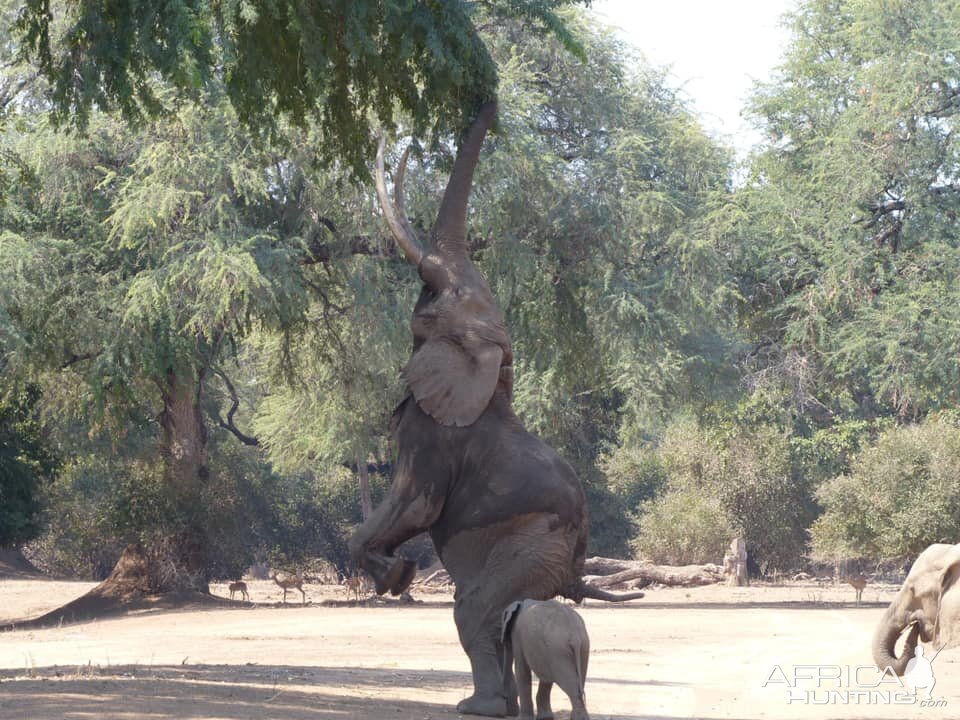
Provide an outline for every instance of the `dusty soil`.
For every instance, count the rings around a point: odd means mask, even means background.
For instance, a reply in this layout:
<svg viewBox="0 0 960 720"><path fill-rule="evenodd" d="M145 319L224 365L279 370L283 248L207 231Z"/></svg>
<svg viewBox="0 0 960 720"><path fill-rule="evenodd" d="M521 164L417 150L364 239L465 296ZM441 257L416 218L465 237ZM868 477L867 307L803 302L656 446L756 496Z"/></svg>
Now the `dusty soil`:
<svg viewBox="0 0 960 720"><path fill-rule="evenodd" d="M402 718L448 720L459 717L453 708L470 690L469 665L460 648L452 618L452 600L448 592L413 592L423 604L328 607L318 605L322 599L347 601L344 589L306 585L308 604L279 605L281 591L270 582L248 582L255 606L147 612L60 628L0 633L0 719L32 720L108 718L286 720ZM594 720L646 718L960 718L960 650L944 650L934 661L936 707L891 703L868 687L878 680L876 671L855 669L870 664L870 638L875 624L896 588L868 586L858 609L850 587L806 583L787 586L721 587L652 590L645 599L617 607L593 602L580 610L591 634L592 647L586 699ZM85 592L93 584L17 579L0 581L0 624L42 613ZM815 680L795 680L797 675L832 675L850 669L852 681L823 680L817 693ZM569 717L569 701L555 688L554 705L558 718ZM876 689L890 693L900 688L889 680ZM227 595L223 584L213 591Z"/></svg>

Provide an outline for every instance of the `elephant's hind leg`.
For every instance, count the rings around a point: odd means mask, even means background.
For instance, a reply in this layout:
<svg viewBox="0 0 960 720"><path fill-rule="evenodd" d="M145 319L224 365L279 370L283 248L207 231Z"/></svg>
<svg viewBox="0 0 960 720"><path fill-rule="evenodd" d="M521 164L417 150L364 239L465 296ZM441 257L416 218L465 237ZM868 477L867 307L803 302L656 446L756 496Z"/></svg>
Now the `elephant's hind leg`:
<svg viewBox="0 0 960 720"><path fill-rule="evenodd" d="M536 700L537 709L536 720L553 720L554 716L550 702L550 697L553 685L554 684L540 679Z"/></svg>
<svg viewBox="0 0 960 720"><path fill-rule="evenodd" d="M459 713L499 717L517 714L516 684L513 680L513 673L509 671L505 674L502 667L503 647L499 639L499 614L505 604L495 607L474 592L457 598L454 611L454 615L461 643L470 661L475 693L459 703L457 709Z"/></svg>
<svg viewBox="0 0 960 720"><path fill-rule="evenodd" d="M532 674L531 669L522 654L517 656L516 661L516 674L519 697L519 715L518 720L533 720L534 716L534 709L532 691Z"/></svg>
<svg viewBox="0 0 960 720"><path fill-rule="evenodd" d="M562 680L558 678L557 683L568 696L570 700L572 710L571 715L571 720L589 720L589 715L585 707L584 696L581 691L579 679L573 672L571 675L565 676Z"/></svg>
<svg viewBox="0 0 960 720"><path fill-rule="evenodd" d="M516 701L511 687L504 685L500 619L503 609L511 602L524 599L548 600L569 584L577 528L551 527L549 518L537 515L511 518L509 535L503 527L495 526L464 532L448 541L441 555L457 586L454 615L461 644L470 659L475 694L460 703L457 711L496 716L516 713ZM477 547L490 547L486 557L477 562Z"/></svg>

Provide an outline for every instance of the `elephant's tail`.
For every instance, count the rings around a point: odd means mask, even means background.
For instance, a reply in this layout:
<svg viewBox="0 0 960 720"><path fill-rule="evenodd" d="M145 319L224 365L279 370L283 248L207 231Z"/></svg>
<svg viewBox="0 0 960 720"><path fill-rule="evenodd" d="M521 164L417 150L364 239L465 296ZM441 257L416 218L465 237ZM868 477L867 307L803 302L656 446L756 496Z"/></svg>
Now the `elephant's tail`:
<svg viewBox="0 0 960 720"><path fill-rule="evenodd" d="M630 600L643 598L646 594L640 591L621 593L614 593L589 585L581 578L560 594L579 603L586 598L601 600L611 602L622 602Z"/></svg>

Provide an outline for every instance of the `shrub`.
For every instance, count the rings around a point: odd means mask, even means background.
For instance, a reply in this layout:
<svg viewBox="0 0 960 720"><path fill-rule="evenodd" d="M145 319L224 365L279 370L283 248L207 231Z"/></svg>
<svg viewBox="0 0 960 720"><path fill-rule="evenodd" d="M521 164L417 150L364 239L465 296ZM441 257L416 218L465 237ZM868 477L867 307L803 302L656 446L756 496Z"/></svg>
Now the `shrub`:
<svg viewBox="0 0 960 720"><path fill-rule="evenodd" d="M656 563L678 565L686 564L719 563L733 534L722 505L716 497L695 488L669 490L657 498L641 504L638 518L639 532L631 544L636 555L650 560Z"/></svg>
<svg viewBox="0 0 960 720"><path fill-rule="evenodd" d="M642 446L624 445L601 457L598 464L600 469L606 477L608 489L621 500L624 506L632 511L637 509L641 502L654 498L667 483L667 471L659 454L654 447Z"/></svg>
<svg viewBox="0 0 960 720"><path fill-rule="evenodd" d="M19 392L11 392L9 397L0 399L0 547L17 546L37 536L41 528L40 512L41 506L39 498L43 482L52 478L57 462L44 441L40 426L35 419L35 407L40 397L40 389L35 385L29 385Z"/></svg>
<svg viewBox="0 0 960 720"><path fill-rule="evenodd" d="M826 481L818 488L817 497L826 511L812 526L812 550L815 558L828 560L846 557L862 557L874 560L898 558L915 555L933 542L956 542L960 534L960 429L952 416L941 416L916 425L893 428L881 434L876 444L860 452L854 461L851 472Z"/></svg>
<svg viewBox="0 0 960 720"><path fill-rule="evenodd" d="M769 426L745 432L731 439L723 454L723 468L714 485L730 524L747 540L748 552L764 573L772 569L789 570L800 566L807 547L807 529L814 518L816 509L805 468L795 457L788 437L777 429Z"/></svg>
<svg viewBox="0 0 960 720"><path fill-rule="evenodd" d="M745 428L721 425L711 433L689 418L670 424L659 446L652 450L634 452L632 466L624 459L632 456L623 450L613 455L618 470L629 466L640 481L634 485L620 480L627 493L653 486L665 488L655 499L641 502L638 515L640 530L633 543L634 550L658 562L719 562L734 534L745 537L752 559L765 571L798 567L806 549L806 530L817 511L810 488L808 469L790 434L773 425Z"/></svg>

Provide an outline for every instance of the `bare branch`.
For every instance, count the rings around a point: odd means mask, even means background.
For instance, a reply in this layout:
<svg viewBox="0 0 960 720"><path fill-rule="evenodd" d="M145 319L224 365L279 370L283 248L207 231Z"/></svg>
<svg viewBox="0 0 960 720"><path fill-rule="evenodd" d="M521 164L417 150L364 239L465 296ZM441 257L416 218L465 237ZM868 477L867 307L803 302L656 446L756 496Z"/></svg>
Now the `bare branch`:
<svg viewBox="0 0 960 720"><path fill-rule="evenodd" d="M892 252L896 253L898 249L900 237L900 233L902 229L902 223L899 219L873 237L873 241L878 249L885 243L889 243Z"/></svg>
<svg viewBox="0 0 960 720"><path fill-rule="evenodd" d="M872 213L871 219L866 223L865 228L873 228L884 216L891 213L905 210L907 206L906 202L902 200L892 200L884 202L877 202L869 204L869 208Z"/></svg>
<svg viewBox="0 0 960 720"><path fill-rule="evenodd" d="M77 363L91 359L99 355L99 352L95 353L86 353L78 355L79 354L74 353L66 360L61 364L60 369L63 370Z"/></svg>
<svg viewBox="0 0 960 720"><path fill-rule="evenodd" d="M227 418L226 423L221 417L218 411L216 418L219 426L235 435L240 441L249 446L259 446L259 440L255 437L248 436L240 431L234 424L233 417L239 406L239 399L234 386L225 373L221 369L213 368L213 372L222 379L232 399L232 404L230 409L227 414Z"/></svg>

